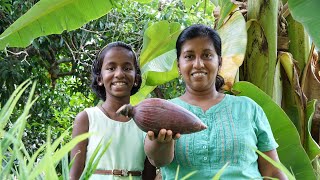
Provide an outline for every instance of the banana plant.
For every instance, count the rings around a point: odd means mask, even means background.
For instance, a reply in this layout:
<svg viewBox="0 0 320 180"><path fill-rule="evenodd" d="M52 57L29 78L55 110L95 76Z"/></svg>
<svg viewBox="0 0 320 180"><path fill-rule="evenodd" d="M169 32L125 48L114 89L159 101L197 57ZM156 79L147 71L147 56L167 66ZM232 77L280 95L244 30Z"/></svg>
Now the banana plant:
<svg viewBox="0 0 320 180"><path fill-rule="evenodd" d="M248 9L247 17L248 27L248 39L246 56L243 68L242 79L251 82L267 93L271 97L273 97L274 81L275 74L277 61L277 28L278 0L270 1L266 3L262 0L248 0Z"/></svg>
<svg viewBox="0 0 320 180"><path fill-rule="evenodd" d="M7 47L26 47L32 43L35 38L52 34L60 34L64 31L71 31L79 28L90 21L100 18L109 12L112 8L119 7L120 0L97 0L93 1L89 0L41 0L34 5L34 6L18 19L0 35L0 51ZM146 3L150 2L150 0L137 0L137 2Z"/></svg>
<svg viewBox="0 0 320 180"><path fill-rule="evenodd" d="M300 141L299 134L297 130L294 125L290 119L280 106L279 106L272 100L270 96L256 86L251 83L243 81L241 81L234 84L231 91L234 95L241 96L245 96L249 97L262 107L268 119L272 129L275 138L280 147L277 150L281 161L286 167L287 169L291 169L296 179L316 179L311 164L311 162L307 154ZM315 151L320 151L316 147ZM310 110L313 111L312 107Z"/></svg>

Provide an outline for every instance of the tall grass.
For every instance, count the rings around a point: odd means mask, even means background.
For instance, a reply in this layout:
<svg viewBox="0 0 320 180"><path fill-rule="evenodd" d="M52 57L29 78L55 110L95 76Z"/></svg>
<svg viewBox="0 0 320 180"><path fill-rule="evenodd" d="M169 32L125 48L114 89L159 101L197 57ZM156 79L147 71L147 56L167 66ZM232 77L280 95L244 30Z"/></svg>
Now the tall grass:
<svg viewBox="0 0 320 180"><path fill-rule="evenodd" d="M33 97L36 85L35 81L32 85L30 80L27 80L17 87L17 88L12 94L6 103L0 111L0 142L1 146L0 151L0 179L21 179L19 180L48 179L52 180L59 179L69 179L69 170L73 162L68 163L68 153L73 149L76 144L88 138L92 134L86 133L78 136L66 144L62 145L63 139L69 134L69 129L64 132L61 136L52 143L50 127L48 127L47 136L47 142L40 147L34 154L29 154L22 141L22 138L29 115L29 110L37 99L37 97ZM82 179L88 179L95 170L102 155L107 149L111 141L104 147L100 144L96 150L96 155L91 158L82 175ZM24 92L31 84L32 86L26 104L25 102L23 113L15 120L11 119L11 116L18 101ZM62 174L56 171L56 168L59 163L62 163ZM13 126L8 131L4 130L9 122L14 122Z"/></svg>

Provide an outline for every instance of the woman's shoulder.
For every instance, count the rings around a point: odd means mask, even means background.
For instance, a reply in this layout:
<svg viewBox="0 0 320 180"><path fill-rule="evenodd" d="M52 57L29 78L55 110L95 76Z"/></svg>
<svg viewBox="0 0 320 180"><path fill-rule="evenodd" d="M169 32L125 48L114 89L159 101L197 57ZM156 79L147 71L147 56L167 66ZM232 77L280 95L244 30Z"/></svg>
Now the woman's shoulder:
<svg viewBox="0 0 320 180"><path fill-rule="evenodd" d="M248 97L244 96L238 96L227 94L226 93L226 97L230 100L228 101L234 104L241 105L257 106L259 105L255 102L255 101Z"/></svg>
<svg viewBox="0 0 320 180"><path fill-rule="evenodd" d="M180 98L178 97L171 99L169 99L167 100L173 103L176 103L181 102Z"/></svg>

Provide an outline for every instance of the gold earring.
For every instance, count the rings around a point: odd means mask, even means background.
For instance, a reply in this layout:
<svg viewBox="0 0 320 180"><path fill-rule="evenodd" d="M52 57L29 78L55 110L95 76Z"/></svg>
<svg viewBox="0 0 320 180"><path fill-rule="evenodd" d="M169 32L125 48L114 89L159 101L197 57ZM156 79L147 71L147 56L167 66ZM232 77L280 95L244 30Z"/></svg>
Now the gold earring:
<svg viewBox="0 0 320 180"><path fill-rule="evenodd" d="M101 82L97 85L102 86L102 83Z"/></svg>
<svg viewBox="0 0 320 180"><path fill-rule="evenodd" d="M138 85L135 81L134 86L135 87L139 86Z"/></svg>

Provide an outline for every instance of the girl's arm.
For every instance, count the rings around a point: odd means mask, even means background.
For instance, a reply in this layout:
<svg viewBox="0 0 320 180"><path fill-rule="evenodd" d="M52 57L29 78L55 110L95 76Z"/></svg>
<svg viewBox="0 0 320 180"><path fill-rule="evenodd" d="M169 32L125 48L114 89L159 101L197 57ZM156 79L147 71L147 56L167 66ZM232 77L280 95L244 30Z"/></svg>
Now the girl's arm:
<svg viewBox="0 0 320 180"><path fill-rule="evenodd" d="M151 180L155 179L156 175L156 167L154 167L149 161L147 157L145 160L143 173L142 174L142 180Z"/></svg>
<svg viewBox="0 0 320 180"><path fill-rule="evenodd" d="M72 166L70 172L70 179L73 180L78 180L80 177L85 167L86 155L88 141L87 139L85 140L80 142L72 149L71 154L71 159L75 158ZM83 111L76 116L75 120L72 134L72 138L73 138L84 133L88 132L89 126L89 122L87 112Z"/></svg>
<svg viewBox="0 0 320 180"><path fill-rule="evenodd" d="M172 161L174 157L174 143L175 143L174 139L177 139L181 136L178 132L173 139L172 135L172 131L171 130L161 129L156 139L154 132L150 131L147 133L147 137L145 140L145 145L144 145L147 156L151 164L157 167L165 166L166 165L172 162Z"/></svg>
<svg viewBox="0 0 320 180"><path fill-rule="evenodd" d="M287 178L285 174L282 171L275 167L270 163L262 157L259 155L258 159L258 163L259 169L260 172L263 177L270 177L277 178L281 180L287 180ZM264 154L268 156L272 159L277 162L280 162L278 156L278 155L276 150L270 150L272 151L263 152Z"/></svg>

